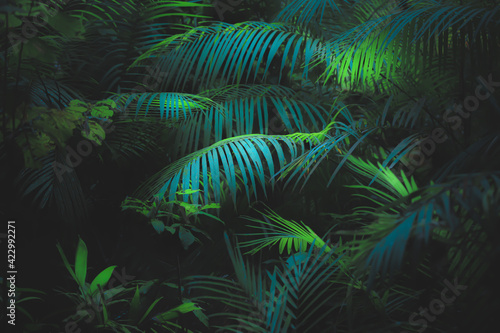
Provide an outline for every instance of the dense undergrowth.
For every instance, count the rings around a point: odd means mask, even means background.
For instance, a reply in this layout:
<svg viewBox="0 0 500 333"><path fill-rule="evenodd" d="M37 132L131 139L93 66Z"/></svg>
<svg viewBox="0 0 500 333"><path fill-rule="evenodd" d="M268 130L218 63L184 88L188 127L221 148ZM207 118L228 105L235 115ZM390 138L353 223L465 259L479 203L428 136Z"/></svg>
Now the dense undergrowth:
<svg viewBox="0 0 500 333"><path fill-rule="evenodd" d="M0 173L3 195L0 212L3 221L16 221L15 243L3 236L2 244L15 244L17 273L15 299L2 292L2 304L16 300L15 328L23 332L477 332L494 329L499 287L493 269L499 262L500 145L499 5L497 1L353 1L314 0L264 1L74 0L36 2L27 0L1 3L1 60ZM2 290L9 290L8 270L1 272ZM13 321L8 312L1 311L2 322Z"/></svg>

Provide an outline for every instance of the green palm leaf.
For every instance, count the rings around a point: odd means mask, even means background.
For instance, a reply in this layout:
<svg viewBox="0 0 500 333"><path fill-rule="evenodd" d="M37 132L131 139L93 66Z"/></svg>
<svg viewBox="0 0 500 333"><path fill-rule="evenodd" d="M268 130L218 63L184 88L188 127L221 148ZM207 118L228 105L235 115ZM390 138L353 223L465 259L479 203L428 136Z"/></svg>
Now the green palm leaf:
<svg viewBox="0 0 500 333"><path fill-rule="evenodd" d="M122 116L127 117L129 108L133 110L135 118L139 116L144 117L148 116L162 119L164 118L168 120L172 119L177 120L192 116L195 112L206 111L212 107L217 106L214 102L208 98L196 95L180 93L174 93L163 92L159 93L141 93L123 94L115 95L113 99L124 114Z"/></svg>
<svg viewBox="0 0 500 333"><path fill-rule="evenodd" d="M468 220L463 218L469 214L477 221L485 221L485 227L498 216L498 209L492 206L494 188L500 184L498 172L478 176L465 190L461 188L464 183L463 177L457 177L447 184L431 185L422 188L416 191L416 186L413 182L409 182L404 178L398 182L391 176L394 188L393 192L399 195L393 198L381 192L366 186L356 186L368 190L377 197L380 208L376 210L367 210L360 206L355 214L374 221L354 234L363 238L353 242L355 253L354 260L361 260L364 266L370 268L369 286L372 286L374 280L378 273L382 277L393 274L398 271L403 261L410 238L414 238L417 244L421 243L428 244L435 230L455 232ZM373 165L370 172L372 177L378 170ZM384 181L377 179L377 183L384 184ZM482 200L485 196L489 199Z"/></svg>
<svg viewBox="0 0 500 333"><path fill-rule="evenodd" d="M213 145L186 156L168 166L154 176L137 191L137 195L142 198L151 200L155 196L162 198L168 195L168 201L174 201L177 191L190 189L194 190L203 189L203 199L205 203L211 202L212 197L215 202L220 202L222 181L226 182L233 201L235 201L237 188L236 179L238 169L248 198L250 201L250 184L254 191L258 183L263 188L265 194L266 178L274 175L276 163L273 154L277 158L279 168L285 167L286 162L285 151L290 158L295 158L300 150L304 150L304 143L289 136L270 136L255 134L230 138L220 141ZM192 196L192 203L198 204L200 197L196 191ZM289 149L283 149L281 142ZM220 169L224 169L224 175L221 174ZM186 201L188 196L184 195Z"/></svg>
<svg viewBox="0 0 500 333"><path fill-rule="evenodd" d="M173 85L174 89L183 89L188 81L192 81L193 87L211 85L219 76L227 83L239 83L243 80L248 81L252 71L254 72L253 79L255 81L260 68L265 66L261 75L266 76L272 61L279 56L281 60L279 80L281 80L286 59L291 58L290 66L292 70L291 75L296 64L296 56L301 49L307 55L304 65L306 69L317 46L314 40L310 38L305 39L294 27L276 23L272 24L261 22L246 22L233 25L225 23L220 23L205 27L197 27L183 34L175 35L164 40L139 57L134 65L153 56L159 57L158 62L158 72L168 73L167 78L162 84L161 89L165 90L166 86ZM303 75L307 74L305 69ZM289 53L293 52L293 56Z"/></svg>
<svg viewBox="0 0 500 333"><path fill-rule="evenodd" d="M270 292L272 296L282 293L286 293L286 310L287 316L283 327L287 329L282 332L287 332L291 329L300 332L314 332L330 330L335 326L332 316L333 312L338 310L334 300L338 297L331 281L332 276L338 269L337 263L342 256L336 258L336 253L325 244L319 249L317 254L312 251L317 248L314 241L307 252L298 253L292 256L283 264L281 269L276 266L272 274L267 272L272 282ZM276 289L271 288L276 280Z"/></svg>
<svg viewBox="0 0 500 333"><path fill-rule="evenodd" d="M288 255L292 253L292 247L297 251L306 252L307 246L314 243L316 247L321 248L325 246L325 242L310 228L302 222L297 222L284 219L269 208L266 213L262 213L266 221L262 221L258 219L250 217L245 217L247 220L259 223L260 226L249 225L250 227L262 230L264 232L254 233L246 233L241 236L258 236L254 239L240 243L241 247L254 247L246 253L254 254L265 247L269 247L279 242L279 253L282 254L286 247ZM325 251L331 251L330 247L326 246Z"/></svg>
<svg viewBox="0 0 500 333"><path fill-rule="evenodd" d="M55 204L60 217L66 221L75 221L77 224L82 222L86 219L88 212L85 197L78 177L73 168L67 165L68 154L59 150L52 151L46 156L40 159L42 167L38 169L24 168L20 173L16 179L19 193L24 197L32 196L32 202L38 206L38 209L42 209L51 203Z"/></svg>
<svg viewBox="0 0 500 333"><path fill-rule="evenodd" d="M274 21L277 22L290 22L298 13L297 22L299 24L308 23L312 20L317 20L319 15L319 23L321 23L323 18L325 14L325 10L327 6L333 11L337 10L341 14L343 14L341 10L333 0L311 0L307 1L303 0L293 0L282 9L277 15ZM349 1L344 0L345 3Z"/></svg>
<svg viewBox="0 0 500 333"><path fill-rule="evenodd" d="M181 153L188 152L204 147L223 138L257 133L264 134L277 134L292 133L297 131L307 133L320 131L327 125L328 113L321 105L309 103L287 95L289 91L280 86L236 86L224 87L218 90L204 93L219 104L212 106L207 112L185 120L180 126L176 140L176 146L181 147Z"/></svg>
<svg viewBox="0 0 500 333"><path fill-rule="evenodd" d="M433 62L433 58L439 56L440 61L446 60L449 54L458 59L464 51L471 52L477 64L481 63L481 56L479 52L475 52L471 45L475 45L483 51L498 52L498 48L491 43L479 40L478 35L483 31L487 33L487 38L498 39L498 35L493 32L498 21L498 9L489 9L466 5L417 2L406 10L371 19L354 28L347 31L337 38L328 46L335 56L334 60L328 66L324 74L325 80L336 75L337 81L344 80L355 86L369 84L396 77L398 72L405 68L415 78L422 74L424 70L428 70Z"/></svg>
<svg viewBox="0 0 500 333"><path fill-rule="evenodd" d="M186 285L195 288L211 292L214 296L201 296L200 299L212 299L223 303L231 308L228 312L211 314L208 318L215 318L219 316L229 318L238 324L227 324L218 328L226 332L239 332L243 331L284 333L292 331L308 332L321 330L332 325L324 319L338 309L330 304L336 296L329 279L336 271L336 260L331 260L334 251L326 251L326 245L320 248L318 253L313 252L314 241L308 252L301 252L280 265L274 267L273 272L267 271L267 280L263 275L260 268L254 268L249 262L244 260L238 245L232 247L226 233L225 238L229 253L235 272L235 282L229 279L210 276L193 276Z"/></svg>

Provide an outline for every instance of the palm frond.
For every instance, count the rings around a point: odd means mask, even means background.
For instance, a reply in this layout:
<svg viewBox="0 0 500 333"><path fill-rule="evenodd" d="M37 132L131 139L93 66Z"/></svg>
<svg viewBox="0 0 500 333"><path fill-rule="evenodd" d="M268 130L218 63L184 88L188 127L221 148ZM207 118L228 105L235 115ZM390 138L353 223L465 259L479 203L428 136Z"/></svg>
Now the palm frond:
<svg viewBox="0 0 500 333"><path fill-rule="evenodd" d="M81 95L71 87L67 86L64 82L60 82L57 80L43 79L34 81L31 87L30 97L34 105L41 106L64 108L64 107L68 106L70 101L76 99L82 99Z"/></svg>
<svg viewBox="0 0 500 333"><path fill-rule="evenodd" d="M477 37L485 30L487 39L498 40L498 35L493 32L498 20L498 8L490 9L468 5L416 2L407 9L400 12L392 12L385 16L371 19L356 27L347 31L336 39L328 46L335 56L324 74L326 80L335 75L337 82L346 80L353 86L364 85L368 82L377 82L395 77L400 70L404 68L410 70L412 77L417 78L425 70L429 69L433 61L439 54L439 59L444 60L451 54L455 60L465 51L474 56L473 60L480 64L481 55L472 48L473 44L483 51L498 52L498 48L487 40L483 41Z"/></svg>
<svg viewBox="0 0 500 333"><path fill-rule="evenodd" d="M360 137L356 130L336 121L333 125L337 133L333 136L329 135L326 140L316 145L292 162L285 168L279 171L277 175L281 173L280 178L288 176L285 187L296 177L294 188L298 185L300 180L304 179L303 188L316 168L326 159L333 150L337 151L341 154L342 158L337 167L334 171L327 185L329 186L342 167L354 151L364 140L371 133L377 128L366 129L364 134ZM345 142L349 142L349 136L354 136L357 140L345 154L340 148L347 150Z"/></svg>
<svg viewBox="0 0 500 333"><path fill-rule="evenodd" d="M284 96L279 94L288 91L280 86L260 86L261 91L251 85L241 87L235 86L222 89L218 91L210 91L215 95L210 99L217 101L217 105L211 106L208 111L195 117L188 118L180 124L176 141L176 146L181 147L181 154L192 151L229 137L258 133L263 134L281 134L299 132L311 133L320 131L327 125L328 113L319 103L313 104L291 96ZM211 95L207 92L201 95Z"/></svg>
<svg viewBox="0 0 500 333"><path fill-rule="evenodd" d="M156 118L170 120L172 119L177 120L185 118L192 115L193 113L206 111L218 105L209 98L196 95L181 93L174 93L162 92L160 93L144 93L120 94L116 95L112 98L117 104L120 110L123 114L122 117L127 117L130 109L134 110L134 117L146 117L148 116Z"/></svg>
<svg viewBox="0 0 500 333"><path fill-rule="evenodd" d="M261 22L246 22L233 25L225 23L220 23L205 27L197 27L183 34L175 35L161 42L139 57L133 66L151 57L159 57L157 71L167 73L167 79L163 81L160 89L165 91L167 86L172 85L174 90L180 89L184 90L186 83L191 81L193 86L209 86L219 77L225 84L237 84L243 81L248 82L251 72L254 72L253 81L257 80L258 69L261 69L261 75L265 77L273 61L281 60L281 64L277 66L280 73L278 83L283 75L286 59L290 59L291 76L294 69L298 52L305 53L303 77L306 75L308 66L318 46L318 42L311 38L306 38L293 27L280 24L272 24Z"/></svg>
<svg viewBox="0 0 500 333"><path fill-rule="evenodd" d="M273 273L268 275L273 282L277 281L276 292L271 288L271 295L277 295L277 293L286 293L286 318L283 332L287 332L291 329L302 332L314 332L331 330L335 325L336 320L332 316L334 312L339 311L341 297L336 290L331 278L338 269L337 263L342 256L336 256L336 251L330 251L328 245L324 244L317 253L312 250L316 248L314 240L308 252L302 252L291 256L281 268L275 267Z"/></svg>
<svg viewBox="0 0 500 333"><path fill-rule="evenodd" d="M200 296L201 300L208 298L220 301L230 307L231 313L210 314L208 319L213 320L220 316L226 317L227 316L236 323L228 324L218 328L226 331L237 332L241 332L242 329L265 333L268 332L265 323L268 316L273 316L273 311L275 308L266 306L270 297L267 292L268 288L268 283L263 274L260 268L254 268L249 262L244 260L239 250L238 246L231 246L227 233L224 236L236 277L236 281L224 278L209 276L192 276L186 286L215 293L215 296Z"/></svg>
<svg viewBox="0 0 500 333"><path fill-rule="evenodd" d="M67 160L70 156L60 151L53 151L48 155L40 159L42 167L38 169L25 168L21 172L16 180L18 186L18 190L22 197L32 196L31 202L35 205L37 209L42 209L52 204L64 221L74 221L78 224L87 218L87 213L86 200L84 195L77 175L73 168L67 165Z"/></svg>
<svg viewBox="0 0 500 333"><path fill-rule="evenodd" d="M299 14L296 19L298 24L308 24L312 20L318 20L319 15L319 23L321 23L325 15L325 11L327 7L333 12L338 11L339 14L342 15L342 11L337 5L334 0L313 0L309 1L301 0L293 0L288 4L279 12L274 20L276 22L291 22L294 17ZM346 0L344 0L344 2L349 2Z"/></svg>
<svg viewBox="0 0 500 333"><path fill-rule="evenodd" d="M260 213L264 216L265 221L250 217L245 217L247 220L255 222L261 225L248 225L250 227L262 230L262 232L240 234L243 236L257 236L255 239L243 242L240 242L241 247L254 247L246 253L250 254L254 254L265 247L270 247L277 243L279 244L279 253L281 254L286 249L288 254L292 254L292 246L295 252L305 252L308 245L315 244L316 247L321 248L325 246L325 242L310 228L302 222L299 223L292 220L286 220L273 211L268 209L266 213ZM327 245L324 251L328 252L332 249Z"/></svg>
<svg viewBox="0 0 500 333"><path fill-rule="evenodd" d="M267 271L267 280L260 269L254 269L248 261L244 261L238 246L231 246L228 236L224 235L236 276L236 282L225 278L206 276L193 276L187 286L212 292L215 296L201 296L200 299L210 298L222 302L231 308L228 312L212 314L208 318L216 318L220 316L228 317L235 323L217 327L224 331L239 332L243 331L260 332L288 332L292 330L303 332L317 331L332 324L324 318L338 309L331 303L336 296L329 279L336 271L336 260L331 260L334 251L326 251L327 244L321 247L317 253L311 250L316 247L312 245L308 252L301 252L291 257L280 265L274 267L273 272Z"/></svg>
<svg viewBox="0 0 500 333"><path fill-rule="evenodd" d="M158 154L161 150L158 141L160 136L165 129L165 125L150 119L139 119L135 120L127 119L122 120L115 120L113 123L113 130L108 134L103 142L103 147L108 150L111 154L112 159L117 160L124 159L143 158L149 154Z"/></svg>
<svg viewBox="0 0 500 333"><path fill-rule="evenodd" d="M398 271L403 261L410 238L414 239L416 244L428 244L435 229L448 230L453 233L463 226L468 216L474 221L482 221L486 225L500 216L500 212L492 205L500 180L498 172L486 174L478 174L474 180L465 182L466 186L463 191L464 177L470 178L470 174L456 177L445 184L430 185L403 197L409 204L404 201L398 200L387 202L387 197L368 187L360 186L365 188L378 197L382 207L374 211L360 207L357 213L372 222L355 234L362 237L353 242L356 254L354 258L361 261L365 267L370 267L370 272L369 286L379 273L382 278ZM407 183L406 188L411 185Z"/></svg>
<svg viewBox="0 0 500 333"><path fill-rule="evenodd" d="M266 182L265 178L274 175L276 162L274 156L278 159L277 163L280 168L284 167L287 159L285 153L289 156L288 159L296 157L299 151L304 149L304 142L295 140L288 136L270 136L255 134L229 138L218 142L208 147L188 155L176 161L159 172L144 184L137 192L138 197L150 200L155 196L162 198L167 195L169 201L173 201L177 191L190 189L195 190L203 190L203 198L205 203L211 202L209 198L219 203L222 188L221 177L224 177L233 201L236 200L237 185L236 180L236 170L239 170L248 199L250 200L250 184L254 191L258 183L265 190ZM197 205L200 198L199 193L195 192L192 197L192 202ZM288 149L284 150L280 143L284 143ZM219 171L224 168L224 175ZM182 200L187 200L186 194ZM209 174L211 179L211 185L209 181Z"/></svg>

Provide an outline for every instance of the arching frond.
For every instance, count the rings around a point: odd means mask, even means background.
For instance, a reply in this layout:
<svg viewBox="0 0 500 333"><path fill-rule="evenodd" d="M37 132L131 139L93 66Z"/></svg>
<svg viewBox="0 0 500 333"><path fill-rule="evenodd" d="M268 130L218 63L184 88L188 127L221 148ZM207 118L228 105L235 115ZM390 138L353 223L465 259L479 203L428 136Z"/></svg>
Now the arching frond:
<svg viewBox="0 0 500 333"><path fill-rule="evenodd" d="M277 61L279 70L279 82L283 74L287 59L290 64L290 76L298 64L296 60L299 53L304 54L304 65L303 78L307 73L308 66L319 46L318 41L311 38L305 38L293 27L275 23L271 24L262 22L245 22L233 25L225 23L220 23L205 27L197 27L183 34L175 35L164 40L139 57L134 65L151 57L158 57L158 72L168 73L166 80L162 81L161 89L165 91L165 87L172 85L175 90L184 88L187 82L191 81L193 87L210 85L215 80L220 78L227 84L235 84L249 81L253 72L252 81L256 80L260 69L261 75L265 77L272 63Z"/></svg>
<svg viewBox="0 0 500 333"><path fill-rule="evenodd" d="M332 277L339 267L337 263L341 256L335 258L336 254L334 250L330 250L327 244L323 245L316 254L312 250L316 248L314 240L308 252L302 252L291 256L280 268L275 266L272 275L268 273L272 281L277 281L276 292L271 288L271 295L276 296L286 292L286 313L288 317L285 322L288 329L282 332L286 332L291 329L302 332L319 332L330 330L335 327L337 321L332 317L334 312L339 311L341 300L345 295L339 295L339 291L332 282Z"/></svg>
<svg viewBox="0 0 500 333"><path fill-rule="evenodd" d="M371 177L370 186L375 181L383 186L388 191L399 198L407 196L417 191L418 188L412 176L409 180L402 171L400 175L396 175L391 169L380 164L380 163L376 166L370 162L364 161L351 155L348 159L350 163L347 165L351 168L359 175L362 175L367 177Z"/></svg>
<svg viewBox="0 0 500 333"><path fill-rule="evenodd" d="M149 119L140 119L134 120L130 119L114 120L113 126L103 143L103 147L109 151L113 160L140 158L144 158L149 154L154 155L158 154L161 150L159 146L158 139L166 125L159 123L155 120Z"/></svg>
<svg viewBox="0 0 500 333"><path fill-rule="evenodd" d="M208 98L196 95L181 93L176 93L163 92L159 93L143 93L121 94L113 96L113 100L117 103L118 107L125 118L129 113L129 109L133 109L134 117L144 117L148 116L161 119L172 120L177 120L185 118L192 115L197 112L209 110L212 106L216 108L217 104Z"/></svg>
<svg viewBox="0 0 500 333"><path fill-rule="evenodd" d="M72 157L67 153L52 151L47 156L40 159L42 167L38 169L27 168L23 169L16 180L18 185L18 191L22 197L31 196L31 201L38 209L42 209L52 203L57 210L61 218L66 221L73 221L79 224L87 218L87 214L86 201L77 175L73 168L67 164L67 160L73 162Z"/></svg>
<svg viewBox="0 0 500 333"><path fill-rule="evenodd" d="M360 137L356 130L341 123L332 123L337 132L334 136L329 135L325 140L313 147L288 165L285 169L280 170L280 177L288 176L285 186L287 186L295 176L296 179L294 189L298 184L300 179L304 179L303 186L308 181L315 169L319 166L321 162L325 160L332 151L337 151L342 154L342 159L333 173L327 185L328 187L354 150L363 142L363 141L367 136L375 130L375 128L369 129ZM354 136L357 140L349 149L345 154L338 148L340 147L346 150L345 148L350 136Z"/></svg>
<svg viewBox="0 0 500 333"><path fill-rule="evenodd" d="M82 99L81 95L71 87L66 85L64 82L58 82L57 80L45 79L34 81L31 87L31 98L34 105L41 106L53 107L55 106L61 109L69 105L69 101L76 99Z"/></svg>
<svg viewBox="0 0 500 333"><path fill-rule="evenodd" d="M228 100L242 98L247 98L251 97L254 98L266 96L293 98L296 93L294 90L286 86L265 84L261 83L262 84L240 84L223 86L203 91L198 94L210 98L219 103Z"/></svg>
<svg viewBox="0 0 500 333"><path fill-rule="evenodd" d="M250 217L246 217L247 220L255 222L261 225L249 225L250 227L262 230L262 232L254 233L246 233L241 236L257 236L255 239L239 243L243 247L254 247L246 253L254 254L265 247L270 247L279 242L279 253L281 254L286 249L288 254L292 254L292 246L295 252L305 252L308 245L315 244L316 247L321 248L325 246L325 242L310 228L302 222L299 223L292 220L286 220L273 211L268 209L266 213L262 213L266 221L264 221ZM331 250L330 246L326 246L325 251L327 252Z"/></svg>
<svg viewBox="0 0 500 333"><path fill-rule="evenodd" d="M186 286L212 292L214 296L205 297L201 296L201 300L208 298L222 302L230 307L228 312L210 315L209 319L214 319L221 315L232 320L223 326L217 327L225 332L237 332L246 331L267 333L274 332L286 333L291 331L310 332L317 332L331 326L333 321L325 318L338 309L331 301L338 297L329 280L336 271L336 260L331 260L334 251L325 252L326 245L321 248L318 253L312 252L313 246L306 252L302 252L290 258L267 273L265 278L260 268L254 269L248 261L244 260L238 246L231 246L227 235L225 235L226 242L236 275L236 281L223 278L208 276L192 276Z"/></svg>
<svg viewBox="0 0 500 333"><path fill-rule="evenodd" d="M250 200L250 185L254 191L258 183L263 188L265 194L266 178L274 175L277 165L281 168L285 166L287 160L295 158L299 152L305 149L304 142L296 140L288 136L270 136L256 134L229 138L186 156L168 166L159 172L149 180L137 191L137 195L142 198L151 200L155 196L162 198L167 195L169 201L174 200L177 191L191 189L195 190L202 189L204 202L208 203L212 197L215 202L219 202L222 188L221 177L224 177L233 201L236 200L237 185L236 180L236 170L239 170L248 199ZM198 191L192 195L192 203L198 204L200 197ZM282 142L288 148L283 150ZM222 167L224 171L224 175L219 171ZM273 185L272 179L269 183ZM186 194L184 200L188 199Z"/></svg>
<svg viewBox="0 0 500 333"><path fill-rule="evenodd" d="M360 260L366 267L370 267L370 277L369 284L371 285L378 274L382 277L393 274L398 271L403 261L410 239L414 239L417 244L423 243L427 244L431 239L435 230L448 230L451 234L463 227L463 223L468 220L468 216L480 226L485 227L500 216L498 209L493 203L498 193L497 189L500 184L500 180L498 172L486 174L478 174L472 177L468 175L457 176L448 183L424 187L404 198L408 201L418 195L419 200L412 200L409 205L400 200L387 202L387 197L368 187L362 186L376 196L381 204L377 210L366 210L363 206L354 214L364 216L364 220L374 220L355 234L362 237L353 242L356 260ZM372 175L377 170L373 169Z"/></svg>
<svg viewBox="0 0 500 333"><path fill-rule="evenodd" d="M458 59L468 53L477 64L481 65L481 58L487 54L498 54L496 27L500 15L498 7L491 9L467 5L417 2L404 11L391 13L385 16L371 19L356 27L347 31L337 38L328 46L335 57L324 73L325 80L336 75L337 82L346 80L354 86L390 79L397 76L399 71L404 69L415 78L422 77L424 72L430 68L434 58L438 58L441 62L438 67L442 67L449 57Z"/></svg>
<svg viewBox="0 0 500 333"><path fill-rule="evenodd" d="M294 17L298 14L297 21L298 24L308 23L312 20L318 20L318 16L320 24L325 14L325 10L327 9L333 12L338 11L338 14L342 15L342 11L337 5L334 0L311 0L307 1L303 0L293 0L288 4L279 12L274 20L276 22L291 22ZM344 2L349 2L346 0L344 0Z"/></svg>
<svg viewBox="0 0 500 333"><path fill-rule="evenodd" d="M328 119L328 112L321 105L302 101L298 98L280 95L282 88L274 86L267 86L266 90L253 95L253 86L249 86L249 90L236 88L224 93L224 101L221 94L211 98L218 101L218 106L213 106L204 114L187 120L181 125L175 146L181 147L181 153L195 150L227 137L258 133L263 134L281 134L299 132L307 133L320 131L326 126Z"/></svg>

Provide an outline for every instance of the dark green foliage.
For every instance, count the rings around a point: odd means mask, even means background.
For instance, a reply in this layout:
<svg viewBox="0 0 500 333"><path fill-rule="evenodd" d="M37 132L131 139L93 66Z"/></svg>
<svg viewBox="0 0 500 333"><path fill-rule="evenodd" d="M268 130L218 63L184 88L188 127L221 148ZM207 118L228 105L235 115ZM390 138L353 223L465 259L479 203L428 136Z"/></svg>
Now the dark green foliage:
<svg viewBox="0 0 500 333"><path fill-rule="evenodd" d="M497 239L499 235L500 169L499 147L500 95L500 7L496 1L381 1L288 0L283 2L243 1L148 1L81 0L53 1L50 13L42 3L26 0L1 4L0 160L3 197L0 214L4 221L15 219L21 225L19 253L35 245L23 258L27 273L20 284L18 324L26 332L60 330L72 325L86 332L424 332L493 331L494 308L499 306L498 283L493 270L500 262ZM128 277L117 285L113 280L119 272ZM43 261L51 269L43 272L34 269Z"/></svg>

